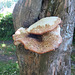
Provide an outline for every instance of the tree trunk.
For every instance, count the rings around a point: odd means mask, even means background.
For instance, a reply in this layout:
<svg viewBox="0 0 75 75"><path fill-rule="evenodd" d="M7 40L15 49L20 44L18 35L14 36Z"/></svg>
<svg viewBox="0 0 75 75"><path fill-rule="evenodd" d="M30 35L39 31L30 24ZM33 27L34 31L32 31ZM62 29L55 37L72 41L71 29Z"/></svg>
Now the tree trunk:
<svg viewBox="0 0 75 75"><path fill-rule="evenodd" d="M28 27L35 22L40 19L47 16L58 16L62 19L63 23L63 25L61 25L61 35L63 39L63 41L59 48L54 51L49 52L44 54L38 54L25 49L24 48L24 47L21 43L18 47L17 45L17 55L19 63L20 71L20 75L71 75L71 59L70 57L72 48L71 46L72 42L73 32L75 21L74 23L75 16L74 18L75 14L75 0L19 0L15 7L13 14L14 27L15 29L16 30L21 27L25 27L26 28Z"/></svg>

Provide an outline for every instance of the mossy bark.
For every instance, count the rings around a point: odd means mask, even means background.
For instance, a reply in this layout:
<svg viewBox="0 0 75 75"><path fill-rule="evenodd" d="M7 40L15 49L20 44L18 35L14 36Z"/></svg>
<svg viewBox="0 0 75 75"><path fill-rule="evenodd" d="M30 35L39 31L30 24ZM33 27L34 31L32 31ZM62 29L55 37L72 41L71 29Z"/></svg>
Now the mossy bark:
<svg viewBox="0 0 75 75"><path fill-rule="evenodd" d="M49 52L44 54L41 54L41 55L30 51L23 48L25 47L21 44L18 46L17 47L17 55L19 63L20 71L20 75L71 75L71 59L70 57L72 48L71 46L72 42L73 32L75 21L74 23L75 16L74 18L75 14L75 11L74 13L75 7L75 0L19 0L14 9L13 16L14 25L15 29L16 30L21 27L25 27L26 28L28 27L35 22L40 19L47 16L49 17L50 16L59 16L62 20L63 22L61 26L61 35L63 39L63 41L59 48L54 51Z"/></svg>

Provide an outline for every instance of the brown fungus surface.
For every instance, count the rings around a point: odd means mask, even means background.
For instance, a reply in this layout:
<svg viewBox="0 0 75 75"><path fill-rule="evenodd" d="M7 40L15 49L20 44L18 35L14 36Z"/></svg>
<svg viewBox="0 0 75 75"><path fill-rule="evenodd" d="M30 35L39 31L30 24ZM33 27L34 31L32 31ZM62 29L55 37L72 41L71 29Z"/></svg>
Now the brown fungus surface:
<svg viewBox="0 0 75 75"><path fill-rule="evenodd" d="M26 32L28 31L23 28L18 29L14 35L13 36L15 46L16 45L20 44L21 43L24 45L25 49L35 52L41 54L54 50L55 48L59 48L57 47L61 44L62 40L62 37L60 35L60 26L58 25L53 31L45 33L42 35L28 34L30 33Z"/></svg>
<svg viewBox="0 0 75 75"><path fill-rule="evenodd" d="M39 35L44 34L44 33L52 31L53 29L57 27L57 24L58 26L61 22L61 19L58 17L45 17L47 18L42 18L42 19L33 24L27 29L28 33Z"/></svg>

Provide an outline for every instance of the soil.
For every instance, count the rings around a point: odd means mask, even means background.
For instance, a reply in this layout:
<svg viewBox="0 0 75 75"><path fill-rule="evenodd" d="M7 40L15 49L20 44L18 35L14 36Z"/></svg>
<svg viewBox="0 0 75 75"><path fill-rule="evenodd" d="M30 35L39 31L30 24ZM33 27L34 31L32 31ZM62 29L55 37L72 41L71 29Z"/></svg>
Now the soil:
<svg viewBox="0 0 75 75"><path fill-rule="evenodd" d="M8 45L13 43L13 40L8 40L10 41L0 41L0 45L2 43L8 44Z"/></svg>
<svg viewBox="0 0 75 75"><path fill-rule="evenodd" d="M16 60L17 62L17 56L15 55L10 55L12 56L6 55L1 55L0 53L0 61L6 62L11 61L15 62Z"/></svg>

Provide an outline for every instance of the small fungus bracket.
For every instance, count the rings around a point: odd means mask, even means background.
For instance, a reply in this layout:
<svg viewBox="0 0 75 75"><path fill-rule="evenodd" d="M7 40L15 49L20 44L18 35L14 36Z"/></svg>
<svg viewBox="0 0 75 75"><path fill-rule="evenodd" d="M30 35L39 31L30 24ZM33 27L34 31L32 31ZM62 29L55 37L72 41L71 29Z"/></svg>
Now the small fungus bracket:
<svg viewBox="0 0 75 75"><path fill-rule="evenodd" d="M62 38L60 34L60 28L59 24L61 23L61 19L58 17L48 17L44 18L38 21L32 25L28 28L26 29L22 27L17 30L13 36L14 43L15 45L19 45L21 42L23 44L25 49L35 52L39 54L41 54L51 51L56 49L54 48L58 48L62 41Z"/></svg>

